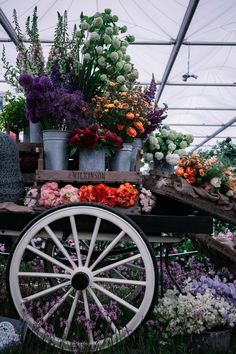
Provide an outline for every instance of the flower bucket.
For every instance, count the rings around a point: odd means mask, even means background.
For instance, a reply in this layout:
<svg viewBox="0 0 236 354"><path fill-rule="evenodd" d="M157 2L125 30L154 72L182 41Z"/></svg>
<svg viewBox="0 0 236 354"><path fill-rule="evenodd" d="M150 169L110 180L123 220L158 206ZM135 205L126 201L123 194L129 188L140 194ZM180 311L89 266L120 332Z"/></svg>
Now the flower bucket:
<svg viewBox="0 0 236 354"><path fill-rule="evenodd" d="M163 160L158 160L154 158L154 169L157 170L162 171L160 172L174 173L174 166L169 164L167 161Z"/></svg>
<svg viewBox="0 0 236 354"><path fill-rule="evenodd" d="M130 165L130 171L134 171L136 170L136 166L138 155L142 147L142 139L140 138L136 138L133 140L132 149Z"/></svg>
<svg viewBox="0 0 236 354"><path fill-rule="evenodd" d="M132 148L132 144L127 143L123 143L123 148L116 152L111 158L110 163L111 167L111 171L130 171L131 160Z"/></svg>
<svg viewBox="0 0 236 354"><path fill-rule="evenodd" d="M103 149L99 150L83 149L82 148L79 152L79 170L82 171L105 171L105 152Z"/></svg>
<svg viewBox="0 0 236 354"><path fill-rule="evenodd" d="M42 127L40 122L34 123L33 124L30 120L29 124L30 136L30 142L33 143L42 143L43 139L42 134Z"/></svg>
<svg viewBox="0 0 236 354"><path fill-rule="evenodd" d="M43 133L44 160L45 170L66 170L68 166L68 159L69 153L68 155L67 141L69 133L65 131L53 130L44 130Z"/></svg>
<svg viewBox="0 0 236 354"><path fill-rule="evenodd" d="M197 354L201 351L212 353L224 354L228 353L231 337L231 329L224 329L226 330L212 331L214 330L204 331L203 333L192 335L191 338L188 343L189 353L193 354Z"/></svg>

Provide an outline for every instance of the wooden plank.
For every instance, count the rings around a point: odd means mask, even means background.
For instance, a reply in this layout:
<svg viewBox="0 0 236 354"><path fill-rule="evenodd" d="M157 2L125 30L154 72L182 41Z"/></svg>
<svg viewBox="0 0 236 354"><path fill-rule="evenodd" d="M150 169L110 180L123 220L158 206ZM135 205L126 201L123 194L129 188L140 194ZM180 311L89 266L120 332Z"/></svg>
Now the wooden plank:
<svg viewBox="0 0 236 354"><path fill-rule="evenodd" d="M71 182L88 183L93 183L97 182L104 183L121 183L128 182L136 184L142 184L142 176L137 172L129 172L107 171L103 172L97 171L81 171L77 170L72 171L66 170L62 171L40 170L36 170L36 182L53 181Z"/></svg>
<svg viewBox="0 0 236 354"><path fill-rule="evenodd" d="M220 204L221 200L215 200L204 199L201 195L201 191L204 192L203 188L199 187L194 187L188 184L181 177L174 175L164 176L166 177L155 174L151 174L150 176L145 176L144 181L144 187L151 190L154 193L169 197L192 207L192 208L206 212L206 213L231 224L236 225L236 205L234 201L229 201L231 204L234 203L234 207L233 205L230 210L225 204ZM185 188L181 189L181 183L185 184Z"/></svg>
<svg viewBox="0 0 236 354"><path fill-rule="evenodd" d="M43 147L42 143L17 143L17 146L20 152L37 152L39 153L43 148Z"/></svg>

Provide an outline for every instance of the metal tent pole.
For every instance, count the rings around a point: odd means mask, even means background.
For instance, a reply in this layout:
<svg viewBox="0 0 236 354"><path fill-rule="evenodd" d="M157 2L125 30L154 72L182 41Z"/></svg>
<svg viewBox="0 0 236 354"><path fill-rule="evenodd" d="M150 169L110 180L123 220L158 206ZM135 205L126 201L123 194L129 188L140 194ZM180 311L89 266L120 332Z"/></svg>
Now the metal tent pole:
<svg viewBox="0 0 236 354"><path fill-rule="evenodd" d="M166 83L177 56L185 35L188 29L196 9L199 2L199 0L190 0L188 7L185 14L176 39L176 42L173 47L167 64L161 82L157 95L155 102L155 105L159 104L158 103Z"/></svg>
<svg viewBox="0 0 236 354"><path fill-rule="evenodd" d="M205 139L193 149L190 151L193 151L204 145L204 144L213 138L216 137L216 136L227 128L231 126L232 124L236 122L236 117L235 117L232 119L222 127L216 130L215 132Z"/></svg>
<svg viewBox="0 0 236 354"><path fill-rule="evenodd" d="M0 9L0 23L10 38L13 43L17 46L18 44L18 39L15 31L13 27L6 16L1 8Z"/></svg>

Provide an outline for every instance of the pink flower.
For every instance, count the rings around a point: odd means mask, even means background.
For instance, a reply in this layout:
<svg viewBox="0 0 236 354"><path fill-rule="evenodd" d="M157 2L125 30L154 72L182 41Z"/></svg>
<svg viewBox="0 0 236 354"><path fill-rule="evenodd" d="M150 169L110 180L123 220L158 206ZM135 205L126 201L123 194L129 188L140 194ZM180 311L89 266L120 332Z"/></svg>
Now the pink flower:
<svg viewBox="0 0 236 354"><path fill-rule="evenodd" d="M65 187L61 188L60 193L60 199L63 204L74 203L79 202L78 188L74 187L71 185L66 185Z"/></svg>
<svg viewBox="0 0 236 354"><path fill-rule="evenodd" d="M58 205L62 204L60 198L60 193L58 189L58 184L55 182L46 182L41 188L41 192L40 196L39 203L40 206L49 207L54 207Z"/></svg>

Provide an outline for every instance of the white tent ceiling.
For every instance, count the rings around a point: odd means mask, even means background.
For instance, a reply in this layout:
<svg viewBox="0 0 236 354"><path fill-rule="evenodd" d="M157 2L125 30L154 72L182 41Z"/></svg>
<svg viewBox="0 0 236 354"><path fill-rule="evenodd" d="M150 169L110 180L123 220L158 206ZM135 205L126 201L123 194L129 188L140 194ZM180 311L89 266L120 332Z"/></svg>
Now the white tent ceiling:
<svg viewBox="0 0 236 354"><path fill-rule="evenodd" d="M74 24L78 23L81 11L87 15L91 15L106 8L111 8L113 13L119 16L119 24L125 24L128 28L128 33L133 34L136 40L134 44L129 47L129 53L140 75L139 79L140 83L149 83L153 72L160 85L160 93L158 99L160 107L164 101L169 107L168 118L164 121L178 131L192 133L195 137L194 143L195 147L219 129L225 129L203 145L210 146L223 139L230 136L236 145L236 15L236 0L112 0L20 0L2 0L0 4L1 8L11 23L13 10L16 9L20 25L24 29L27 16L32 15L34 6L38 6L40 37L44 42L45 55L47 55L52 39L58 11L62 13L67 9L69 24L72 30ZM0 42L5 45L7 57L14 65L16 54L15 48L4 29L0 25ZM197 79L190 77L186 81L182 81L182 75L188 73L188 62L189 64L189 74L197 75ZM4 92L8 87L4 82L0 82L0 91ZM2 65L0 63L0 80L4 81ZM176 49L182 33L179 50ZM187 15L192 8L193 17ZM182 32L186 24L186 33ZM232 123L227 129L226 127L230 121ZM173 59L173 53L177 55Z"/></svg>

